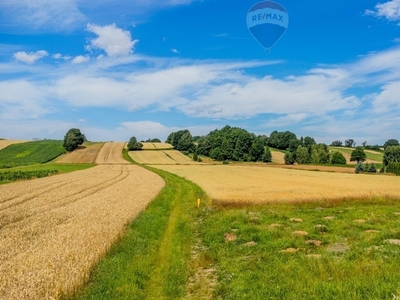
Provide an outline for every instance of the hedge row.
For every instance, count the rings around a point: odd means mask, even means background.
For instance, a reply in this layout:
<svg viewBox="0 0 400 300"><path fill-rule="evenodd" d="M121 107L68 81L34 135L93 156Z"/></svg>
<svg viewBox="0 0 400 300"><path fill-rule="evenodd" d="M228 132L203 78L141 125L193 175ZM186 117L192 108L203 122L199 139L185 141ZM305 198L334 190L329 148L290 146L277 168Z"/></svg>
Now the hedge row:
<svg viewBox="0 0 400 300"><path fill-rule="evenodd" d="M26 179L39 178L45 177L47 176L58 173L58 170L39 170L35 171L14 171L0 172L0 182L10 181L14 181L23 179L28 180Z"/></svg>
<svg viewBox="0 0 400 300"><path fill-rule="evenodd" d="M400 176L400 162L391 162L387 165L386 170L386 172L391 173L393 173L399 176Z"/></svg>

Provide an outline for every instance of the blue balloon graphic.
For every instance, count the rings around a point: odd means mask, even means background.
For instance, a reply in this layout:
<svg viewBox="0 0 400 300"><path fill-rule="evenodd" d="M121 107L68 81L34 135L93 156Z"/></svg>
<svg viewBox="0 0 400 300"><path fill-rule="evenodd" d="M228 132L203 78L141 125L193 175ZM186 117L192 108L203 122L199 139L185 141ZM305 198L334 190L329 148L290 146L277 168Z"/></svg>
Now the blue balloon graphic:
<svg viewBox="0 0 400 300"><path fill-rule="evenodd" d="M264 2L259 2L252 6L248 12L247 17L247 26L249 30L254 37L265 49L268 54L272 47L281 37L285 32L288 26L289 19L287 12L283 6L276 2L268 1L262 1Z"/></svg>

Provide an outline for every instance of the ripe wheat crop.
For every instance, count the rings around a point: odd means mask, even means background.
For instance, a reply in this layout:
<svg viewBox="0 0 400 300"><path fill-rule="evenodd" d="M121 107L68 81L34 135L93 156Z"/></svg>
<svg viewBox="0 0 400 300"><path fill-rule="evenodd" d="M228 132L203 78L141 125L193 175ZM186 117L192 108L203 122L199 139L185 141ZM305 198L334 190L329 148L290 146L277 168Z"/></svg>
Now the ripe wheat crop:
<svg viewBox="0 0 400 300"><path fill-rule="evenodd" d="M103 150L104 157L97 157L104 164L90 169L38 179L13 183L0 186L0 299L52 299L72 292L87 279L90 271L123 231L125 227L159 192L164 185L164 181L157 175L138 166L114 163L122 158L121 152L124 144L109 143Z"/></svg>
<svg viewBox="0 0 400 300"><path fill-rule="evenodd" d="M400 198L400 177L393 176L320 172L256 166L214 165L193 165L189 166L181 165L162 165L156 167L178 175L192 181L202 187L211 198L220 202L231 203L264 203L280 201L287 202L322 200L336 200L352 198L366 199L376 197L383 197Z"/></svg>
<svg viewBox="0 0 400 300"><path fill-rule="evenodd" d="M170 144L168 143L156 143L142 142L143 148L141 149L146 150L163 149L171 149L174 147Z"/></svg>
<svg viewBox="0 0 400 300"><path fill-rule="evenodd" d="M176 150L149 151L141 150L143 151L133 151L129 152L129 154L133 160L141 164L150 164L148 165L157 164L201 164L192 160L187 156Z"/></svg>

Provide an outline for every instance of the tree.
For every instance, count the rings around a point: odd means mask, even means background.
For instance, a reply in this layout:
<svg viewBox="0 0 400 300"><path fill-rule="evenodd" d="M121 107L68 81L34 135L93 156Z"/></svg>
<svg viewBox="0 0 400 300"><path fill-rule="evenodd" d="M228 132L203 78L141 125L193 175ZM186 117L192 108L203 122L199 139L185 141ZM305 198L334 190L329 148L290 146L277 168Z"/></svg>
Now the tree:
<svg viewBox="0 0 400 300"><path fill-rule="evenodd" d="M78 148L79 145L83 144L84 140L85 139L83 134L81 133L80 129L75 128L71 128L66 134L64 138L63 145L63 146L66 150L70 152Z"/></svg>
<svg viewBox="0 0 400 300"><path fill-rule="evenodd" d="M331 156L331 164L345 164L347 163L346 159L341 152L337 151L334 151Z"/></svg>
<svg viewBox="0 0 400 300"><path fill-rule="evenodd" d="M188 130L186 130L180 137L177 143L176 144L175 149L179 150L180 151L192 151L194 147L194 143L192 141L192 136Z"/></svg>
<svg viewBox="0 0 400 300"><path fill-rule="evenodd" d="M345 141L345 147L349 147L352 148L354 144L355 147L355 143L353 139L348 139L346 140Z"/></svg>
<svg viewBox="0 0 400 300"><path fill-rule="evenodd" d="M303 146L308 148L309 149L312 147L310 146L317 144L314 138L307 136L303 139L303 144L302 144Z"/></svg>
<svg viewBox="0 0 400 300"><path fill-rule="evenodd" d="M307 147L299 146L298 147L296 151L296 160L298 164L305 164L307 163L309 159L309 155Z"/></svg>
<svg viewBox="0 0 400 300"><path fill-rule="evenodd" d="M285 164L289 165L294 164L295 160L295 158L293 154L294 153L288 152L286 152L284 156L284 158Z"/></svg>
<svg viewBox="0 0 400 300"><path fill-rule="evenodd" d="M270 150L268 146L266 146L264 152L263 156L262 157L262 161L265 162L272 162L272 155Z"/></svg>
<svg viewBox="0 0 400 300"><path fill-rule="evenodd" d="M363 147L365 148L367 144L367 141L364 141L362 144Z"/></svg>
<svg viewBox="0 0 400 300"><path fill-rule="evenodd" d="M390 139L386 141L384 145L384 149L385 149L389 146L399 146L399 141L396 139Z"/></svg>
<svg viewBox="0 0 400 300"><path fill-rule="evenodd" d="M383 158L383 163L386 167L389 163L396 163L400 162L400 146L387 146L384 151Z"/></svg>
<svg viewBox="0 0 400 300"><path fill-rule="evenodd" d="M131 137L129 141L127 146L129 151L131 151L142 150L143 144L139 142L138 143L136 137L132 136L134 137Z"/></svg>
<svg viewBox="0 0 400 300"><path fill-rule="evenodd" d="M355 148L356 149L352 151L350 161L355 161L360 162L360 161L362 162L366 160L366 154L361 146L358 146Z"/></svg>
<svg viewBox="0 0 400 300"><path fill-rule="evenodd" d="M330 146L333 146L340 147L344 144L339 140L335 140L337 141L333 141Z"/></svg>
<svg viewBox="0 0 400 300"><path fill-rule="evenodd" d="M193 159L194 161L198 161L198 147L195 147L195 149L193 155Z"/></svg>
<svg viewBox="0 0 400 300"><path fill-rule="evenodd" d="M374 163L372 163L368 166L367 171L369 173L376 173L377 171L376 167Z"/></svg>
<svg viewBox="0 0 400 300"><path fill-rule="evenodd" d="M249 156L250 160L255 162L261 160L265 150L264 149L264 144L262 140L260 139L256 139L251 146Z"/></svg>

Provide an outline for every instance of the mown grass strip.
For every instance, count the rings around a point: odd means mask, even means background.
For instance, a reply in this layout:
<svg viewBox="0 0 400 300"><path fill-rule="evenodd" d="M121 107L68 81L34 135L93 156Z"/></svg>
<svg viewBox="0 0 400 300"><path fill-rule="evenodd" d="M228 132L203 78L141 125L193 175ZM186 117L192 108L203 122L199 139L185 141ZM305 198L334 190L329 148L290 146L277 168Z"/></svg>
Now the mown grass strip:
<svg viewBox="0 0 400 300"><path fill-rule="evenodd" d="M190 251L195 239L194 233L195 219L199 211L197 207L197 199L201 197L203 205L207 202L207 197L198 186L175 175L159 170L149 168L165 180L166 185L158 196L149 205L132 223L127 229L123 236L110 250L106 257L102 259L93 271L87 285L72 298L75 299L184 299L186 292L186 286L190 273ZM124 157L129 160L126 156L128 152L124 151ZM131 200L134 201L134 194Z"/></svg>

